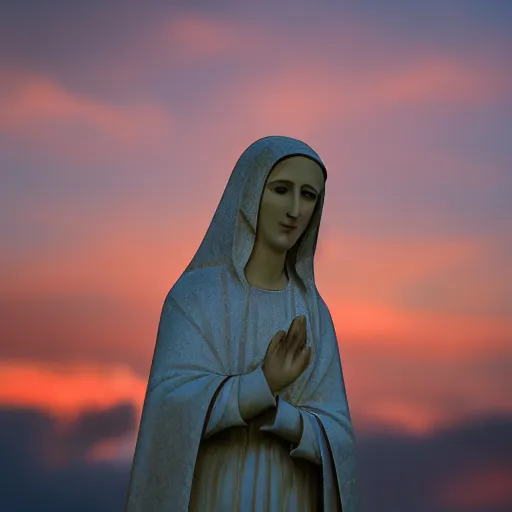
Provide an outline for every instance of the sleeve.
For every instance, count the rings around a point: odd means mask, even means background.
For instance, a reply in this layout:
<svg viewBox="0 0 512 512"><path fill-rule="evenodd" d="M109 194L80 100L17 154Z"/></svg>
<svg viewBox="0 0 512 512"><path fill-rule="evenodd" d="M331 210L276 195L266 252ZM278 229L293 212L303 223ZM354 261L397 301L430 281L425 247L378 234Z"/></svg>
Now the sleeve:
<svg viewBox="0 0 512 512"><path fill-rule="evenodd" d="M226 380L219 392L214 402L213 407L209 416L203 438L207 438L225 429L238 426L247 426L247 421L256 416L268 408L276 406L276 401L270 389L260 366L250 373L233 376Z"/></svg>
<svg viewBox="0 0 512 512"><path fill-rule="evenodd" d="M197 455L208 410L217 391L229 376L220 371L217 352L212 342L202 334L202 326L169 294L163 306L159 324L156 344L138 432L125 506L126 512L141 512L159 510L188 511Z"/></svg>
<svg viewBox="0 0 512 512"><path fill-rule="evenodd" d="M309 413L294 406L280 397L278 397L277 410L274 423L270 425L264 425L260 427L260 431L270 432L283 438L292 443L291 456L303 458L321 466L322 462L320 443L323 442L318 435L314 425L315 418Z"/></svg>

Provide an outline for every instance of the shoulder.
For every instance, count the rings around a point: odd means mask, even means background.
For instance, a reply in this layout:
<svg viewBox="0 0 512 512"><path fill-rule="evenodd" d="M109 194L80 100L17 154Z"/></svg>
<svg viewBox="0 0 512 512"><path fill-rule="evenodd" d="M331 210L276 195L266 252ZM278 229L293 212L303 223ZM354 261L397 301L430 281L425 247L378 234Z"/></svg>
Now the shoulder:
<svg viewBox="0 0 512 512"><path fill-rule="evenodd" d="M319 312L322 318L331 320L331 316L330 311L325 301L321 295L316 287L315 286L315 291Z"/></svg>
<svg viewBox="0 0 512 512"><path fill-rule="evenodd" d="M171 318L175 314L184 317L198 328L204 334L212 320L221 314L223 303L221 299L222 291L221 285L225 271L223 266L196 269L182 274L166 295L162 309L162 314Z"/></svg>
<svg viewBox="0 0 512 512"><path fill-rule="evenodd" d="M318 308L319 318L322 331L332 333L336 339L336 331L332 316L328 306L323 298L317 290L316 292Z"/></svg>
<svg viewBox="0 0 512 512"><path fill-rule="evenodd" d="M181 275L166 296L165 302L174 301L183 307L198 306L206 304L210 305L215 299L217 302L222 289L221 286L228 270L225 265L220 265L213 267L206 267L192 270Z"/></svg>

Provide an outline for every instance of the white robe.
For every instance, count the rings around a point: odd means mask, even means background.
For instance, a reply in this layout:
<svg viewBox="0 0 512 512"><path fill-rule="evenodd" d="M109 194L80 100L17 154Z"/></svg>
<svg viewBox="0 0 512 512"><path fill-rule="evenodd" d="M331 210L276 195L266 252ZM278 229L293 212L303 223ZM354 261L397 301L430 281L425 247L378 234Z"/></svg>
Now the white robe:
<svg viewBox="0 0 512 512"><path fill-rule="evenodd" d="M254 511L280 512L284 511L307 512L320 510L322 475L321 446L324 442L320 432L313 428L310 421L302 419L303 426L301 435L301 415L308 417L309 413L298 409L279 396L276 400L272 394L260 366L251 372L229 378L223 385L215 401L204 432L195 469L190 508L191 512ZM269 291L251 287L248 320L243 326L244 332L240 333L240 339L253 346L255 353L264 354L273 335L280 330L287 331L293 318L307 312L307 306L301 299L295 302L294 297L300 295L297 290L293 290L294 284L291 280L286 289L279 291ZM271 426L269 412L274 406L278 406L274 422ZM233 315L243 314L234 305ZM241 417L253 418L246 423ZM293 445L294 440L300 440L298 446ZM325 510L335 510L331 504Z"/></svg>
<svg viewBox="0 0 512 512"><path fill-rule="evenodd" d="M301 141L281 136L271 136L257 141L245 151L236 164L205 237L191 263L169 292L163 306L134 458L126 505L127 512L187 512L190 508L202 510L236 510L238 505L245 511L263 512L269 510L313 510L319 493L324 511L357 512L359 508L356 487L355 442L334 326L328 308L316 288L313 264L323 205L323 193L319 197L310 222L300 241L286 253L290 288L281 292L265 292L250 286L244 276L244 270L254 246L259 204L267 176L278 161L292 155L303 155L316 161L326 170L317 153ZM260 369L268 344L278 330L286 330L297 315L307 316L308 344L313 348L313 357L307 368L295 382L280 392L275 425L259 428L267 419L259 414L274 403ZM289 446L300 430L300 417L304 427L298 446ZM246 425L241 416L253 419Z"/></svg>

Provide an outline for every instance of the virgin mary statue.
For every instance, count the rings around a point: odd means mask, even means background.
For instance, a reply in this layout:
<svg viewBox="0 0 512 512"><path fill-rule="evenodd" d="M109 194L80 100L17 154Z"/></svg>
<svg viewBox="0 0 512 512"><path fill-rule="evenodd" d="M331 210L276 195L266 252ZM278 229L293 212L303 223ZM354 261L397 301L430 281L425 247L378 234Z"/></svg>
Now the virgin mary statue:
<svg viewBox="0 0 512 512"><path fill-rule="evenodd" d="M234 168L214 216L199 249L164 301L135 452L126 506L127 512L245 512L358 511L355 477L354 436L335 331L329 310L316 288L313 265L324 200L327 171L318 154L309 145L290 137L272 136L258 140L243 152Z"/></svg>

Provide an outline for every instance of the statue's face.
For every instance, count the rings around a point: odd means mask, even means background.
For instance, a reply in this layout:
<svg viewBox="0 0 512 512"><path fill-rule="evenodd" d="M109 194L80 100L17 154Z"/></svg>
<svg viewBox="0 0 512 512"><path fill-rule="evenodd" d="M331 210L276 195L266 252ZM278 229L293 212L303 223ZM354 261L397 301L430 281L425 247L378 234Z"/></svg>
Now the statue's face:
<svg viewBox="0 0 512 512"><path fill-rule="evenodd" d="M296 242L306 229L314 211L319 195L323 191L325 182L321 167L311 159L300 156L295 156L284 159L276 165L269 175L266 182L259 207L256 239L272 250L278 252L285 252L292 248ZM294 226L294 228L286 228L282 224Z"/></svg>

